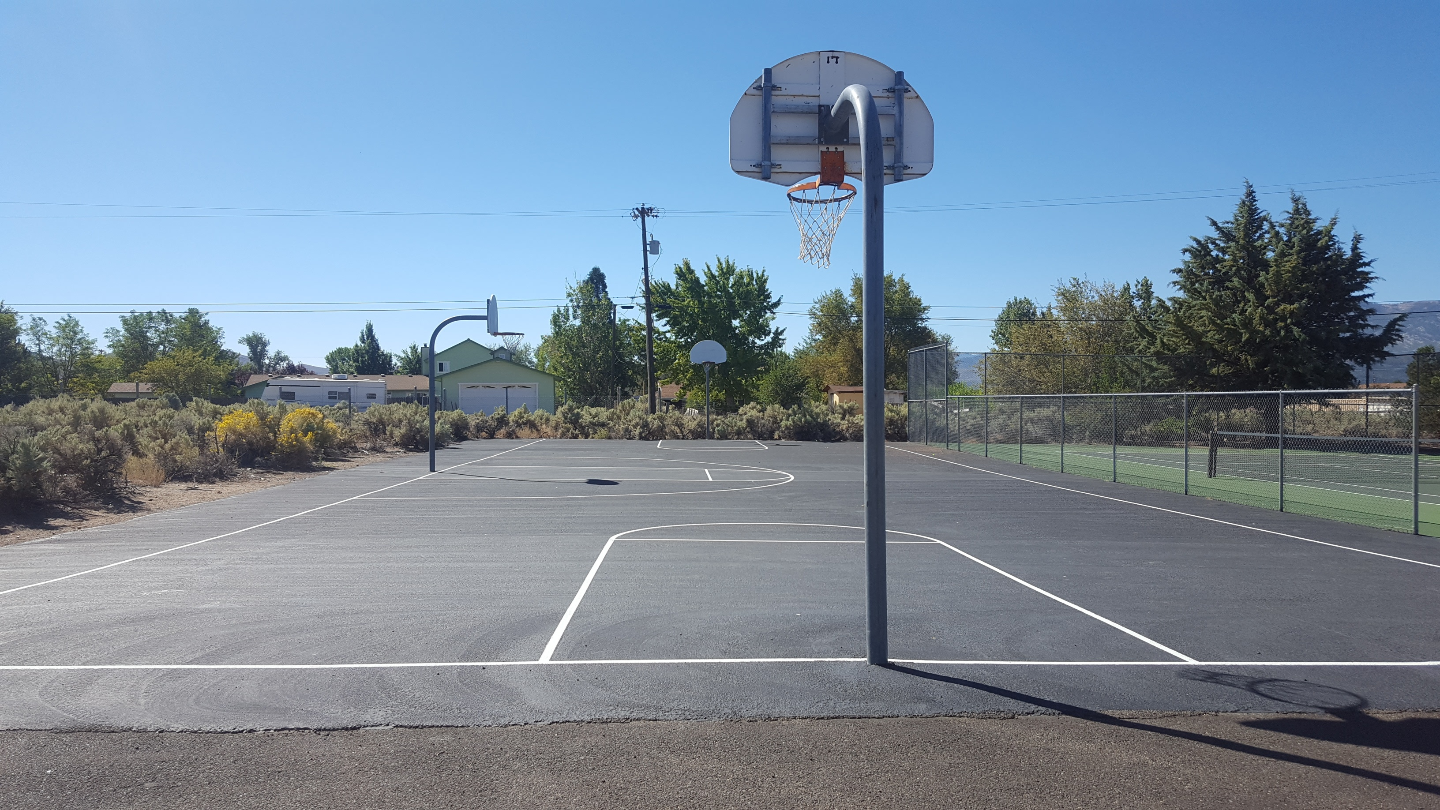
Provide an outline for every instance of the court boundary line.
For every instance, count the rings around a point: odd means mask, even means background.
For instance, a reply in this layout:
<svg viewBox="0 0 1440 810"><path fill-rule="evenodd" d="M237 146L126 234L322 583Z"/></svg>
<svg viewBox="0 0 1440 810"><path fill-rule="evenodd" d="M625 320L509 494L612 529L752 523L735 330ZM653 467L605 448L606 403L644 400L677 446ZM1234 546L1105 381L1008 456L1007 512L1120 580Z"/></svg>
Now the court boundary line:
<svg viewBox="0 0 1440 810"><path fill-rule="evenodd" d="M326 664L152 664L0 665L0 672L137 671L183 671L359 670L514 667L740 664L811 663L865 663L865 657L824 657L617 659L584 659L485 661L338 663ZM930 666L1063 667L1109 667L1130 668L1153 667L1337 668L1440 668L1440 660L1432 661L1066 661L983 659L969 660L892 658L889 663Z"/></svg>
<svg viewBox="0 0 1440 810"><path fill-rule="evenodd" d="M538 439L527 443L477 459L459 464L434 472L428 472L424 475L364 493L236 530L218 535L156 551L74 573L0 591L0 596L71 579L196 546L216 540L227 538L353 501L377 492L381 492L418 481L448 470L490 459L544 441L544 439Z"/></svg>
<svg viewBox="0 0 1440 810"><path fill-rule="evenodd" d="M796 526L846 529L863 531L865 527L836 524L785 522L715 522L672 524L637 528L618 533L608 538L546 645L537 663L550 662L565 632L606 557L616 541L629 534L660 529L706 526ZM931 544L941 545L980 565L1025 587L1179 659L1184 663L1195 664L1196 660L1124 626L1034 585L934 537L906 531L887 529L887 534L892 533L919 538ZM638 542L648 538L634 538Z"/></svg>
<svg viewBox="0 0 1440 810"><path fill-rule="evenodd" d="M1328 547L1439 569L1440 564L1426 562L1328 542L1270 529L1263 528L1125 499L1086 491L978 467L920 452L888 445L891 449L928 459L988 474L1060 490L1177 515L1194 518L1200 520L1302 541Z"/></svg>

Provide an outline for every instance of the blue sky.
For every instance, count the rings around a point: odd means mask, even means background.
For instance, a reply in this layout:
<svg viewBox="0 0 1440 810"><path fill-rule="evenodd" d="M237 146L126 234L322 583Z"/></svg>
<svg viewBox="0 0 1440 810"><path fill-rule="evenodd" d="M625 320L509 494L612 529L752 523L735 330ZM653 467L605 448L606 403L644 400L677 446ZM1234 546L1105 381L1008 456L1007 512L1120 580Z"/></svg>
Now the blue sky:
<svg viewBox="0 0 1440 810"><path fill-rule="evenodd" d="M425 340L443 312L224 313L226 303L474 300L499 295L505 327L537 340L547 326L550 301L595 264L605 269L617 295L639 292L639 233L624 211L642 201L670 211L653 226L664 247L658 270L723 254L766 271L790 313L847 280L860 261L858 208L837 242L828 271L797 262L797 236L780 187L733 176L727 162L727 119L738 97L764 67L817 48L860 52L904 71L937 120L937 164L930 176L886 190L890 207L1060 199L1101 204L1005 205L887 217L887 269L906 275L940 318L984 318L1014 294L1045 300L1059 277L1167 280L1188 238L1229 213L1244 178L1271 192L1305 188L1314 209L1364 233L1378 273L1377 300L1440 298L1440 204L1440 5L1433 3L915 3L725 4L9 2L0 9L0 298L22 310L72 310L96 335L117 317L84 310L201 304L232 340L255 328L296 359L317 362L332 347L352 343L368 317L387 349ZM584 216L256 216L307 210L421 212L586 211ZM937 320L963 350L987 346L988 323ZM1101 196L1200 191L1157 202L1104 202ZM782 318L792 342L804 336L804 317ZM1287 203L1277 192L1262 199L1275 210Z"/></svg>

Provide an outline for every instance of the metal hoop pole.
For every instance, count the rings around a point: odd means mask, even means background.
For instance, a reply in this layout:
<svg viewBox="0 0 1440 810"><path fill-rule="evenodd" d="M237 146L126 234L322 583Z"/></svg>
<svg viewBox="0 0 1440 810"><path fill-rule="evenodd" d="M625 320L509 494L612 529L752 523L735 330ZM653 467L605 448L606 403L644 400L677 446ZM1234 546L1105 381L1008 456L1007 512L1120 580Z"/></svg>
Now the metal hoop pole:
<svg viewBox="0 0 1440 810"><path fill-rule="evenodd" d="M877 108L870 92L862 83L845 87L832 109L832 120L838 123L853 115L857 119L861 146L864 201L863 289L862 308L863 338L864 472L867 593L867 663L888 664L888 627L886 581L886 527L884 461L885 426L884 311L884 179L883 140Z"/></svg>
<svg viewBox="0 0 1440 810"><path fill-rule="evenodd" d="M428 407L429 412L428 425L429 472L436 472L435 455L436 451L435 432L436 399L435 384L435 349L437 336L443 328L453 322L465 320L478 320L483 321L488 319L486 315L458 315L449 318L441 322L433 331L429 346L428 360L429 384Z"/></svg>

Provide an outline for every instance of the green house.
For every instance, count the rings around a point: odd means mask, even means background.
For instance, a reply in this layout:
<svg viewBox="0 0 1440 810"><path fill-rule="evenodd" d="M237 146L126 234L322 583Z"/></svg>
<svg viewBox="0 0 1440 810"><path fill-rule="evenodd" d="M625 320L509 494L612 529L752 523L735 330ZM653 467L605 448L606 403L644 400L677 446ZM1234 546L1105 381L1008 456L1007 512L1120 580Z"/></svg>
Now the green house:
<svg viewBox="0 0 1440 810"><path fill-rule="evenodd" d="M555 376L511 361L508 350L501 348L493 351L467 338L460 343L436 353L437 372L436 385L439 407L448 410L458 409L468 413L492 413L501 406L512 412L524 404L530 411L543 410L554 413L555 407Z"/></svg>

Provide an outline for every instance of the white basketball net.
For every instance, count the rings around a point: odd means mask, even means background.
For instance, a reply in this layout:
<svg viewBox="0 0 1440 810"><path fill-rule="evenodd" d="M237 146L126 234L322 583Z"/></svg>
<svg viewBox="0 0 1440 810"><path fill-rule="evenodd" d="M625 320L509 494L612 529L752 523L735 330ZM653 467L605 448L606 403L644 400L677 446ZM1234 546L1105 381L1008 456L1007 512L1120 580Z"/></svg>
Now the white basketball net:
<svg viewBox="0 0 1440 810"><path fill-rule="evenodd" d="M840 224L855 196L856 190L847 184L840 186L805 183L791 188L787 194L791 210L801 234L799 259L822 268L829 267L831 249Z"/></svg>

